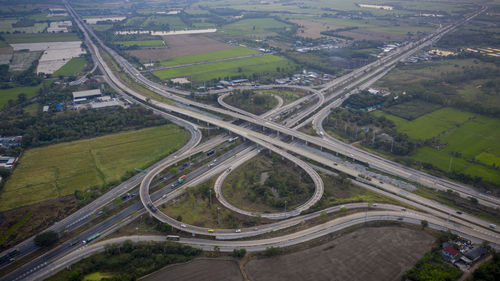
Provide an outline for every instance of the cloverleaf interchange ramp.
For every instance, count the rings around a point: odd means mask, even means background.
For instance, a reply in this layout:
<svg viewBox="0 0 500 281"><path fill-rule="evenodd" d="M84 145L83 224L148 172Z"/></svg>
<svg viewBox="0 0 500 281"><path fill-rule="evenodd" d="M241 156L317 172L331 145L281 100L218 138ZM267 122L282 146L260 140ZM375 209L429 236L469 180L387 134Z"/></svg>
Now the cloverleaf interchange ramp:
<svg viewBox="0 0 500 281"><path fill-rule="evenodd" d="M164 108L172 112L197 119L202 120L217 126L221 127L226 128L234 133L238 134L247 139L256 143L262 147L270 149L276 149L273 151L280 151L280 148L287 150L302 156L310 159L312 159L308 157L312 155L306 155L305 151L299 150L299 153L297 153L297 148L292 144L288 144L283 142L278 139L262 134L257 133L251 129L243 128L236 126L232 126L226 122L217 122L217 120L213 120L201 114L196 115L195 113L188 111L184 109L182 111L174 106L167 105L154 101L150 101L154 106L160 108ZM297 136L290 133L289 129L273 122L266 121L262 118L248 118L246 119L239 115L232 112L229 116L263 126L279 133L282 133L286 135L290 135L295 138ZM491 234L491 230L487 236L486 236L480 232L478 234L473 228L468 226L464 229L460 225L463 235L472 235L472 236L485 238L485 240L498 242L498 238L495 234ZM213 248L213 245L221 245L221 249L230 250L235 247L236 244L222 244L216 241L202 242L188 241L185 243L189 243L194 246L199 245L199 246L203 245L208 249ZM115 83L121 87L127 94L135 96L136 99L144 101L148 101L142 96L136 96L137 92L131 91L120 82L117 78L112 75L112 72L107 72L109 68L106 70L107 66L103 63L104 67L104 72L111 74L111 84ZM406 222L406 219L413 219L415 223L419 223L422 218L411 217L410 215L404 213L398 212L398 216L403 217ZM321 143L321 141L329 142L325 140L321 140L318 138L308 139L304 139L304 137L299 134L297 139L301 139L314 144ZM434 221L439 228L443 228L446 223L443 223L444 220L431 221L432 216L429 220L432 227ZM315 230L308 231L308 233L303 236L309 238L323 232ZM350 217L351 221L349 222L355 224L364 222L361 218ZM369 219L374 219L376 215L371 212L367 212L365 216L365 222L367 218ZM214 107L205 107L206 110L218 112L224 114L228 112L219 110L221 109L214 110ZM396 218L396 214L389 214L385 219L392 220L399 218L399 217ZM255 249L259 245L264 245L253 241L249 241L255 246L250 246L247 248L255 247L251 249ZM191 106L202 107L197 104L189 100L187 100ZM322 160L331 164L326 166L333 168L330 160L324 159ZM97 48L93 44L89 44L89 48L91 48L97 51ZM99 60L103 62L102 58L98 52L96 52ZM382 187L390 188L391 187L387 184L383 184ZM329 150L329 146L325 146L317 145L324 148ZM348 167L337 167L339 169L348 169ZM285 242L281 242L278 246L287 244ZM456 229L459 227L454 226L449 229ZM384 219L384 217L380 214L379 219ZM351 175L357 176L353 170ZM314 160L321 160L321 158L313 159ZM301 243L294 240L294 243ZM253 121L249 121L248 119L254 119ZM304 117L308 116L305 113ZM260 124L262 121L264 125ZM348 147L347 149L353 149ZM441 181L440 184L444 184ZM356 159L358 156L356 154ZM471 192L467 190L466 192ZM178 119L182 120L181 118ZM405 167L402 168L406 169ZM271 244L264 244L269 245Z"/></svg>

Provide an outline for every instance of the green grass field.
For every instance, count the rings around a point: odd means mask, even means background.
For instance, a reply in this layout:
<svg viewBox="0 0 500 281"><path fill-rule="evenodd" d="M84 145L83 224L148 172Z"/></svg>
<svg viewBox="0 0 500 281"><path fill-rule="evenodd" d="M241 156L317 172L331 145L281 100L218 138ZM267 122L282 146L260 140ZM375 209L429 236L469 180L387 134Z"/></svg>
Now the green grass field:
<svg viewBox="0 0 500 281"><path fill-rule="evenodd" d="M16 100L19 94L23 93L26 94L27 99L29 99L33 98L36 94L36 93L39 88L39 86L34 86L32 87L22 87L7 89L1 89L0 92L0 109L4 107L4 105L8 103L8 100Z"/></svg>
<svg viewBox="0 0 500 281"><path fill-rule="evenodd" d="M241 20L231 24L223 26L218 32L224 35L236 36L243 35L247 36L250 35L268 35L280 30L288 29L291 27L287 24L283 23L271 18L258 18L254 19L247 19Z"/></svg>
<svg viewBox="0 0 500 281"><path fill-rule="evenodd" d="M258 53L258 51L246 48L233 48L229 49L215 51L198 54L185 56L174 58L170 60L161 62L161 65L168 66L200 62L219 59L235 57L249 55Z"/></svg>
<svg viewBox="0 0 500 281"><path fill-rule="evenodd" d="M118 41L114 43L125 46L134 46L134 45L142 47L160 46L164 46L165 45L163 40L145 40L141 41Z"/></svg>
<svg viewBox="0 0 500 281"><path fill-rule="evenodd" d="M30 34L28 33L24 34L4 34L3 36L7 42L12 44L15 43L26 43L49 42L59 42L78 41L82 40L75 33L43 33L37 34L39 33Z"/></svg>
<svg viewBox="0 0 500 281"><path fill-rule="evenodd" d="M466 121L470 118L474 116L474 114L450 108L443 108L420 117L412 121L409 121L402 118L379 111L373 113L377 116L383 116L393 121L396 126L398 131L405 133L411 138L425 140L436 136Z"/></svg>
<svg viewBox="0 0 500 281"><path fill-rule="evenodd" d="M208 80L234 76L244 75L248 76L254 73L267 73L276 72L277 66L283 69L291 67L295 68L295 64L283 58L271 55L264 55L255 57L233 60L209 63L200 65L182 67L171 69L160 70L153 73L161 79L177 77L190 77L195 80L200 81L208 81Z"/></svg>
<svg viewBox="0 0 500 281"><path fill-rule="evenodd" d="M25 151L12 175L7 182L0 194L0 211L3 211L71 194L78 190L84 191L94 186L102 186L120 181L121 177L128 171L132 171L136 168L145 168L162 158L180 148L188 139L188 133L173 124L163 126L143 129L136 131L130 131L94 138L36 148Z"/></svg>
<svg viewBox="0 0 500 281"><path fill-rule="evenodd" d="M406 102L392 106L388 108L384 108L383 111L392 115L394 115L411 121L419 117L432 112L440 108L440 105L430 103L418 100L412 100L407 102Z"/></svg>
<svg viewBox="0 0 500 281"><path fill-rule="evenodd" d="M73 58L63 66L55 72L54 71L53 76L61 76L59 75L66 76L75 75L79 73L84 67L86 63L86 59L82 57L76 57L78 58Z"/></svg>

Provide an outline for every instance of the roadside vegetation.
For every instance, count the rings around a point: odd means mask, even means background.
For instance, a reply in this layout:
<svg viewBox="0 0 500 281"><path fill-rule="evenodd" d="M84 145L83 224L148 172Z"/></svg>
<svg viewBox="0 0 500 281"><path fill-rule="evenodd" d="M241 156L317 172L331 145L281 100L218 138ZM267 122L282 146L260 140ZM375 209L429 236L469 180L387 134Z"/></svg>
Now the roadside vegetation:
<svg viewBox="0 0 500 281"><path fill-rule="evenodd" d="M187 262L200 255L203 251L177 243L169 242L143 242L135 243L129 240L121 244L113 244L106 247L104 252L94 254L72 265L70 269L64 269L53 276L47 279L52 281L67 280L88 280L89 276L111 278L114 280L133 280L153 272L169 264L183 263Z"/></svg>

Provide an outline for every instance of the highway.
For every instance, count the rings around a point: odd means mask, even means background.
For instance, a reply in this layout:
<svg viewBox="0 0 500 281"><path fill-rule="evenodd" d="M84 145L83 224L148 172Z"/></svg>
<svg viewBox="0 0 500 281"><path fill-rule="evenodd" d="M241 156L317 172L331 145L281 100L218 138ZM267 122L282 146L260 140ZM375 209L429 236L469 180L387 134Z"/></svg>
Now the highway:
<svg viewBox="0 0 500 281"><path fill-rule="evenodd" d="M152 82L143 77L141 73L115 52L106 47L97 37L96 39L103 48L108 51L115 59L138 83L151 90L170 99L192 106L240 119L258 125L263 126L275 131L300 139L304 141L347 156L368 164L372 167L389 173L407 178L424 185L444 190L451 189L458 192L465 197L472 196L477 198L480 204L495 208L500 205L500 199L479 192L469 187L465 186L420 172L416 175L412 170L389 161L382 161L374 155L365 152L361 153L355 148L345 144L341 145L315 137L310 136L287 127L261 118L250 117L238 112L234 112L193 101L176 95L169 92L178 93L178 90L162 86ZM454 30L455 26L442 27L437 33L430 35L416 43L409 44L402 49L394 53L393 56L399 55L407 49L416 50L435 41L448 32ZM349 80L362 74L369 68L357 70L347 75L349 76L339 78L327 85L327 88ZM143 95L130 90L124 91L140 100L145 101L147 98ZM169 108L164 107L165 109L195 118L187 111L179 112L179 109ZM389 60L394 57L384 57L378 63L383 67L388 66L381 63ZM307 112L312 112L320 106L318 102L317 104ZM154 101L150 102L156 106L162 107L161 103ZM209 122L209 119L204 116L197 119ZM112 81L115 83L123 89L123 84L118 81ZM213 124L225 128L224 124ZM467 19L467 21L478 14L479 12ZM260 137L255 132L255 137ZM301 87L304 91L307 88ZM268 86L263 88L273 88ZM317 93L318 96L324 96ZM302 117L306 116L305 112ZM179 93L185 95L187 93Z"/></svg>
<svg viewBox="0 0 500 281"><path fill-rule="evenodd" d="M182 238L180 242L187 245L209 251L214 249L216 245L224 252L230 252L234 250L243 248L250 252L257 251L262 251L269 247L287 247L303 243L352 226L369 222L384 221L394 221L420 225L422 220L426 220L429 224L429 228L445 231L449 230L454 233L466 238L472 239L475 243L479 241L473 237L484 238L482 233L467 229L459 225L455 225L441 219L437 219L424 213L403 211L367 211L341 217L310 228L289 234L277 237L257 240L233 241L219 241L200 239ZM43 267L29 278L26 280L39 280L50 276L60 270L96 252L103 251L106 245L116 243L121 243L127 240L136 241L165 241L165 236L125 236L91 244L89 246L77 249L69 254L59 258L48 266ZM497 239L492 246L497 249L499 248L500 240Z"/></svg>
<svg viewBox="0 0 500 281"><path fill-rule="evenodd" d="M173 89L163 87L159 91L151 85L149 80L146 84L157 92L175 100L182 102L190 106L195 106L207 110L223 114L255 124L266 127L275 131L319 146L332 151L341 153L366 163L376 168L396 174L403 177L407 177L415 181L428 183L426 185L437 188L451 188L460 192L465 196L473 196L479 199L480 203L494 207L498 206L499 202L498 198L491 198L488 195L479 193L467 187L422 173L384 159L370 154L364 151L358 151L354 148L341 143L334 142L332 139L325 139L309 136L304 134L290 129L283 125L266 120L262 117L256 116L250 116L245 112L233 112L214 107L201 104L167 93ZM115 85L129 95L142 102L149 102L155 107L203 121L228 130L245 138L259 145L260 147L268 149L290 159L298 159L285 151L289 151L330 167L347 173L354 177L358 177L358 172L351 170L347 167L340 165L336 165L326 158L314 155L309 152L275 138L213 118L204 115L199 113L156 101L149 101L146 97L123 84L114 74L104 62L96 46L94 45L81 22L77 20L77 24L84 34L89 48L96 62L99 62L99 67L112 86ZM403 214L387 212L383 214L372 212L367 212L364 219L377 220L384 220L382 219L393 220L402 217L409 222L419 223L423 216L427 218L428 215L405 212ZM353 76L340 79L334 83L328 84L322 91L312 91L314 96L318 97L318 102L306 111L302 112L296 123L321 107L326 101L324 93L332 87L350 79L361 72L354 72ZM174 115L166 114L175 122L184 124L191 132L191 143L184 146L189 148L184 151L178 151L173 157L178 155L183 157L197 145L201 138L196 141L199 131L196 126ZM492 242L498 244L498 238L491 234L485 235L484 233L473 228L456 225L449 227L463 234L487 240ZM316 229L308 232L301 238L297 236L296 240L286 240L286 237L280 237L280 246L287 243L282 241L307 241L302 239L313 239L314 235L326 229ZM438 228L448 227L448 221L444 225L442 220L430 216L428 220L433 225ZM172 163L172 159L167 160L168 157L150 169L161 171L160 166L167 166ZM208 247L209 243L226 243L224 242L195 242L193 240L191 245ZM247 247L255 249L271 244L264 244L255 242ZM349 217L350 221L341 223L360 223L360 218L356 217ZM221 248L242 247L228 242L227 244L221 244ZM86 216L83 214L76 214L72 219L65 218L69 221L74 221ZM383 183L380 187L391 189L396 187ZM70 13L77 19L73 10L68 6ZM121 64L129 64L125 61L122 61L116 60ZM42 269L43 262L37 265L37 267ZM65 220L57 224L65 225ZM333 229L339 225L328 226ZM102 200L97 205L101 204L107 200ZM451 30L451 26L446 28L450 28L442 30ZM313 120L319 120L322 118L318 117ZM115 194L111 199L117 198ZM311 167L303 162L306 167ZM87 209L94 211L91 207ZM129 184L132 185L132 178ZM68 257L66 261L71 260ZM148 175L153 174L151 171ZM50 266L51 269L56 267ZM280 110L279 108L274 114ZM422 200L418 198L415 200Z"/></svg>
<svg viewBox="0 0 500 281"><path fill-rule="evenodd" d="M228 129L228 130L254 142L265 148L269 149L279 154L284 153L275 147L279 147L288 151L292 151L297 154L337 170L339 170L354 177L358 177L358 172L356 171L340 165L336 165L329 160L321 156L316 155L305 150L281 141L248 129L237 126L230 123L209 117L199 113L190 111L183 109L182 110L175 106L163 103L154 100L150 102L157 107L173 112L207 122L216 126ZM113 75L111 71L107 72L112 80L124 90L135 97L140 100L146 100L146 97L132 90ZM306 140L320 140L319 144L326 144L326 146L320 145L321 147L327 147L327 143L319 138L306 136ZM262 125L277 126L284 127L280 125L275 125L268 121L264 121ZM254 118L240 118L255 124ZM389 184L385 183L381 186L389 186Z"/></svg>

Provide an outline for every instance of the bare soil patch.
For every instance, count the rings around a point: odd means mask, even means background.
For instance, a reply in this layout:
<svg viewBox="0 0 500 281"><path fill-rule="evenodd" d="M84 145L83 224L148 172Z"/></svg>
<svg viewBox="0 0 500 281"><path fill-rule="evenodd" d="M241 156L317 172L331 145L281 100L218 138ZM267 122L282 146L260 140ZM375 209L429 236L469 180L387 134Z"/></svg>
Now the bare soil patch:
<svg viewBox="0 0 500 281"><path fill-rule="evenodd" d="M161 61L177 57L190 55L214 51L232 48L234 48L234 46L224 43L203 35L177 35L173 36L162 36L167 45L167 48L154 48L135 50L128 51L129 54L138 58L142 61L149 61L149 58L154 61Z"/></svg>
<svg viewBox="0 0 500 281"><path fill-rule="evenodd" d="M234 260L212 259L197 259L188 263L168 266L139 280L145 281L161 281L165 280L188 281L204 281L208 280L227 281L242 281L244 280L239 269L238 263Z"/></svg>
<svg viewBox="0 0 500 281"><path fill-rule="evenodd" d="M320 32L325 31L331 29L335 29L342 28L342 26L328 25L330 24L316 22L312 21L302 20L289 20L292 22L297 24L301 26L297 31L297 35L303 37L315 39L325 36L320 33Z"/></svg>
<svg viewBox="0 0 500 281"><path fill-rule="evenodd" d="M293 253L271 258L262 258L249 261L244 268L250 281L264 280L269 281L285 280L290 281L301 280L327 280L352 281L381 280L386 281L395 280L399 281L404 272L410 268L427 252L432 248L435 238L430 234L424 231L399 227L371 227L359 229L319 246Z"/></svg>

